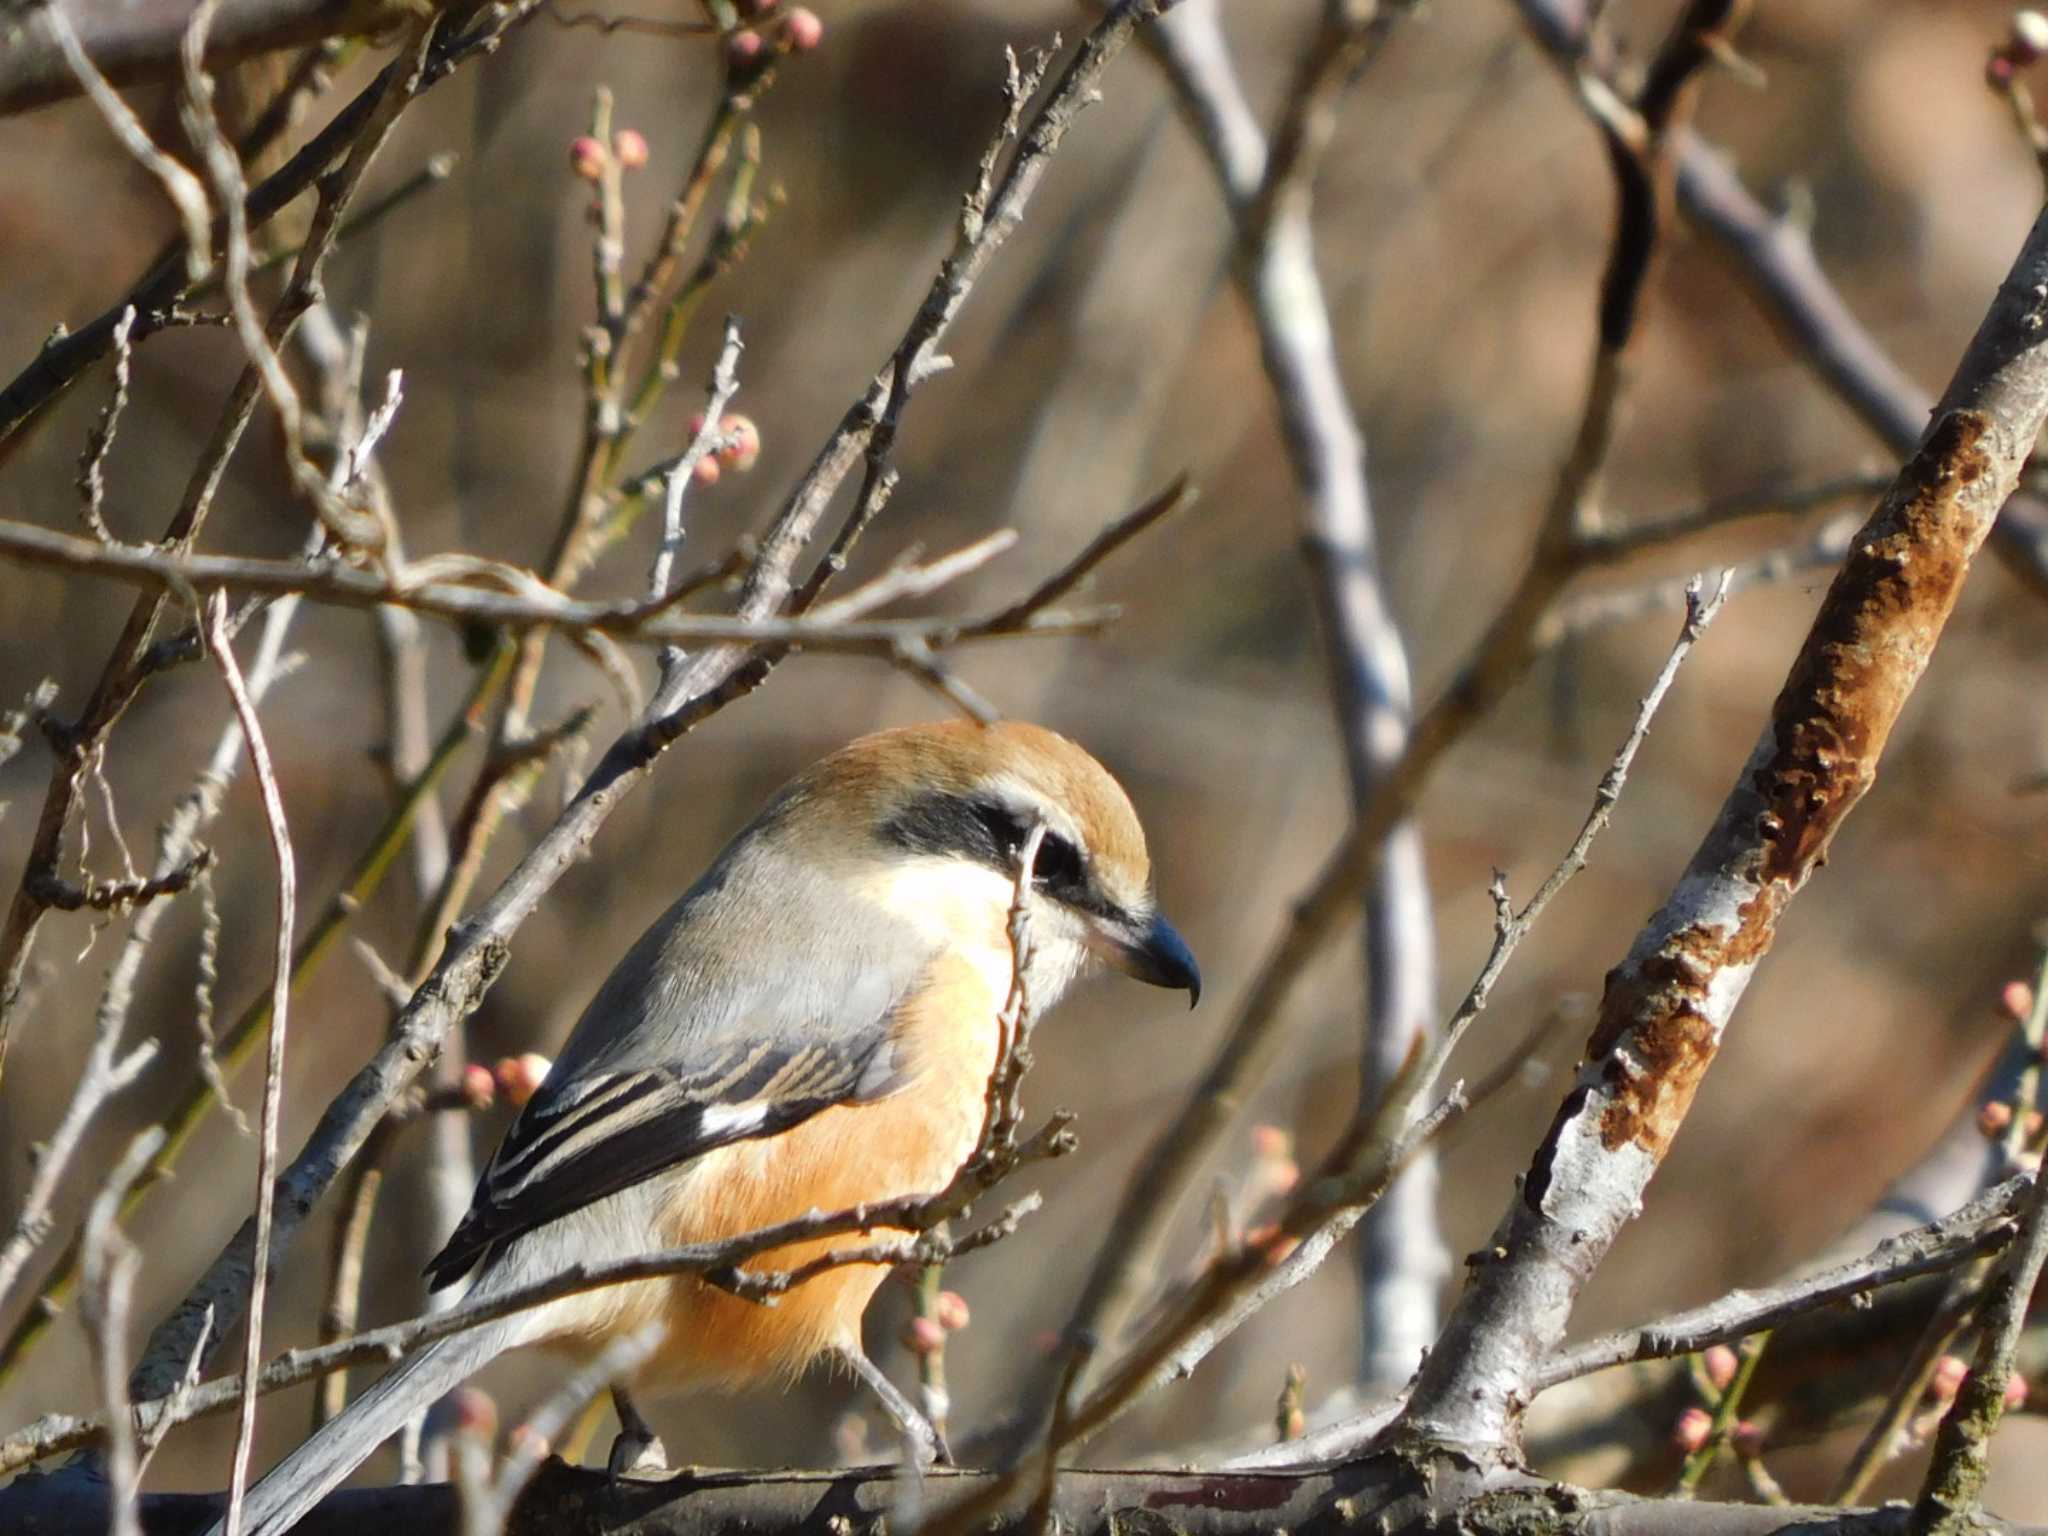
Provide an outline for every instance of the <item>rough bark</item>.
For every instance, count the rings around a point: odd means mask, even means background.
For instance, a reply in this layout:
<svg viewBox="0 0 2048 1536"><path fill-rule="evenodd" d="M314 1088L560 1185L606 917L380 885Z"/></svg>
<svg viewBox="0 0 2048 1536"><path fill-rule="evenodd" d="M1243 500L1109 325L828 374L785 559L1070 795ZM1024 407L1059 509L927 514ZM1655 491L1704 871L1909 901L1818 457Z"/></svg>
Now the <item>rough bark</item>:
<svg viewBox="0 0 2048 1536"><path fill-rule="evenodd" d="M1562 1341L1574 1302L1641 1201L1719 1048L1726 1027L1792 900L1822 863L1841 823L1871 786L1892 727L1924 671L1976 553L2013 488L2048 411L2048 214L2038 219L1918 447L1850 551L1779 694L1761 738L1690 865L1608 981L1582 1070L1548 1131L1418 1383L1401 1434L1489 1457L1514 1457L1532 1369Z"/></svg>

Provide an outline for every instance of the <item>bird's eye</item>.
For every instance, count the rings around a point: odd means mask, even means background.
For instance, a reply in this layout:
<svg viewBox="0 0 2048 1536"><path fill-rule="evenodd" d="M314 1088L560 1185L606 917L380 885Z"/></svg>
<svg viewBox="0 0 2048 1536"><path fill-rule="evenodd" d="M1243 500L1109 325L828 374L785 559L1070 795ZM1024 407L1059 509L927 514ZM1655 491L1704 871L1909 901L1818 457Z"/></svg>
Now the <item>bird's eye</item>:
<svg viewBox="0 0 2048 1536"><path fill-rule="evenodd" d="M1050 888L1073 887L1082 883L1083 873L1081 857L1074 844L1065 838L1048 831L1042 838L1034 866L1034 875L1038 882Z"/></svg>

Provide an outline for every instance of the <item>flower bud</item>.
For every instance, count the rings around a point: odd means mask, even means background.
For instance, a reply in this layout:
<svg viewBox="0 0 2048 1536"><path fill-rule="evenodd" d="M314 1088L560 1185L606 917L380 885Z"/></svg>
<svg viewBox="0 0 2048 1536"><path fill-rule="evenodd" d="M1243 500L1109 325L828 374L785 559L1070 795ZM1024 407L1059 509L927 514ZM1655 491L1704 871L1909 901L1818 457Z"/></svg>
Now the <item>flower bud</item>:
<svg viewBox="0 0 2048 1536"><path fill-rule="evenodd" d="M627 169L639 169L648 163L650 152L648 142L640 132L631 128L620 130L614 137L613 151L620 165Z"/></svg>
<svg viewBox="0 0 2048 1536"><path fill-rule="evenodd" d="M755 424L749 417L739 414L729 414L720 421L720 434L723 441L717 456L724 466L738 473L745 473L751 470L757 461L761 450L760 434Z"/></svg>
<svg viewBox="0 0 2048 1536"><path fill-rule="evenodd" d="M594 182L601 178L605 169L608 156L604 145L592 136L585 135L575 139L570 146L570 163L573 171L579 178Z"/></svg>
<svg viewBox="0 0 2048 1536"><path fill-rule="evenodd" d="M1703 1408L1692 1406L1682 1411L1675 1422L1672 1433L1672 1443L1681 1452L1688 1455L1698 1451L1705 1446L1712 1432L1712 1417Z"/></svg>
<svg viewBox="0 0 2048 1536"><path fill-rule="evenodd" d="M2013 1022L2023 1022L2030 1016L2034 1001L2033 989L2026 981L2014 980L2005 984L2001 991L2000 1002L2001 1011Z"/></svg>
<svg viewBox="0 0 2048 1536"><path fill-rule="evenodd" d="M753 31L739 31L728 36L725 42L728 64L732 67L742 67L754 64L762 55L765 45L760 35Z"/></svg>
<svg viewBox="0 0 2048 1536"><path fill-rule="evenodd" d="M1929 1380L1927 1391L1929 1396L1938 1401L1945 1402L1953 1400L1969 1373L1968 1365L1958 1355L1944 1354L1937 1361Z"/></svg>
<svg viewBox="0 0 2048 1536"><path fill-rule="evenodd" d="M1762 1454L1765 1436L1762 1427L1750 1420L1741 1420L1734 1427L1730 1435L1731 1446L1739 1457L1753 1460Z"/></svg>
<svg viewBox="0 0 2048 1536"><path fill-rule="evenodd" d="M1717 1390L1725 1391L1733 1381L1739 1368L1739 1361L1735 1351L1727 1345L1714 1345L1703 1354L1703 1366L1705 1375Z"/></svg>
<svg viewBox="0 0 2048 1536"><path fill-rule="evenodd" d="M503 1058L496 1065L494 1072L497 1088L514 1107L523 1107L541 1087L552 1065L548 1058L537 1053L526 1053L519 1056Z"/></svg>
<svg viewBox="0 0 2048 1536"><path fill-rule="evenodd" d="M716 484L721 475L721 468L716 454L707 454L696 462L692 471L694 479L699 483L707 486Z"/></svg>
<svg viewBox="0 0 2048 1536"><path fill-rule="evenodd" d="M935 1317L917 1316L909 1320L902 1337L903 1346L913 1354L921 1357L935 1354L943 1348L947 1331Z"/></svg>
<svg viewBox="0 0 2048 1536"><path fill-rule="evenodd" d="M969 1325L971 1313L966 1299L956 1291L946 1290L939 1293L935 1299L932 1314L941 1327L949 1332L963 1329Z"/></svg>
<svg viewBox="0 0 2048 1536"><path fill-rule="evenodd" d="M2003 1403L2005 1411L2013 1412L2023 1408L2029 1397L2028 1382L2016 1372L2009 1376L2005 1388Z"/></svg>
<svg viewBox="0 0 2048 1536"><path fill-rule="evenodd" d="M816 13L807 7L797 7L790 10L784 18L782 30L787 47L794 52L807 52L816 48L822 40L823 23Z"/></svg>
<svg viewBox="0 0 2048 1536"><path fill-rule="evenodd" d="M490 1108L494 1101L496 1093L496 1080L491 1069L479 1063L470 1063L464 1067L461 1082L462 1097L470 1108L481 1111Z"/></svg>
<svg viewBox="0 0 2048 1536"><path fill-rule="evenodd" d="M1253 1155L1261 1159L1278 1158L1290 1156L1292 1151L1292 1137L1283 1127L1262 1123L1253 1126L1250 1131Z"/></svg>
<svg viewBox="0 0 2048 1536"><path fill-rule="evenodd" d="M1977 1116L1977 1128L1988 1139L2000 1136L2011 1126L2013 1119L2012 1106L2002 1101L1993 1100L1981 1106Z"/></svg>

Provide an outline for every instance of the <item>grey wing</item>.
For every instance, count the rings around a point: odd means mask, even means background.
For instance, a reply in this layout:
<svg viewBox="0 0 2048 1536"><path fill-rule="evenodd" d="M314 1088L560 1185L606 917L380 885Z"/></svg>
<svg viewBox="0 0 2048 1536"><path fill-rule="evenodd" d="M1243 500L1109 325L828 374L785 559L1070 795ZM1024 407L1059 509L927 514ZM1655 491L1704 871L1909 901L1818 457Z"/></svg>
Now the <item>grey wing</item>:
<svg viewBox="0 0 2048 1536"><path fill-rule="evenodd" d="M433 1290L459 1280L498 1244L723 1145L785 1131L832 1105L880 1098L901 1085L905 1069L892 1036L897 1009L924 969L924 948L906 940L877 946L821 943L820 922L845 923L845 911L818 913L801 884L780 871L774 903L735 902L733 870L720 869L680 902L635 945L592 1002L543 1086L521 1112L480 1179L470 1210L426 1271ZM746 914L745 933L726 932L736 905ZM749 956L782 957L774 972Z"/></svg>

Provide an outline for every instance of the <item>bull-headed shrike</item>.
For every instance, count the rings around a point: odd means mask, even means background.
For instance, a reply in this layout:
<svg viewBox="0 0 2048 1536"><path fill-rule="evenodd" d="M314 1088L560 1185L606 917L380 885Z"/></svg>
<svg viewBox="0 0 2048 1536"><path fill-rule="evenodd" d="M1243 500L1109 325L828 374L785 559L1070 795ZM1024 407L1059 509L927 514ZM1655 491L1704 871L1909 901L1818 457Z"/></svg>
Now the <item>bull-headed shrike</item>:
<svg viewBox="0 0 2048 1536"><path fill-rule="evenodd" d="M1095 759L1063 737L1031 725L953 722L877 732L834 752L787 784L621 960L582 1015L542 1087L521 1111L482 1176L469 1211L426 1271L436 1290L473 1273L472 1297L539 1282L570 1267L735 1236L805 1214L933 1192L945 1186L978 1142L1016 958L1007 929L1022 849L1042 827L1027 903L1031 937L1026 982L1036 1012L1051 1006L1094 954L1141 980L1199 995L1200 975L1187 945L1155 909L1144 833L1125 791ZM919 1418L862 1352L861 1320L887 1269L860 1264L823 1271L764 1307L682 1274L576 1294L439 1341L404 1360L248 1491L244 1531L279 1536L411 1417L506 1349L542 1343L588 1358L625 1333L654 1329L660 1342L617 1398L623 1426L612 1465L629 1466L653 1441L624 1389L726 1387L795 1375L820 1355L840 1355L868 1380L907 1431ZM749 1267L787 1270L834 1245L824 1238L760 1254Z"/></svg>

